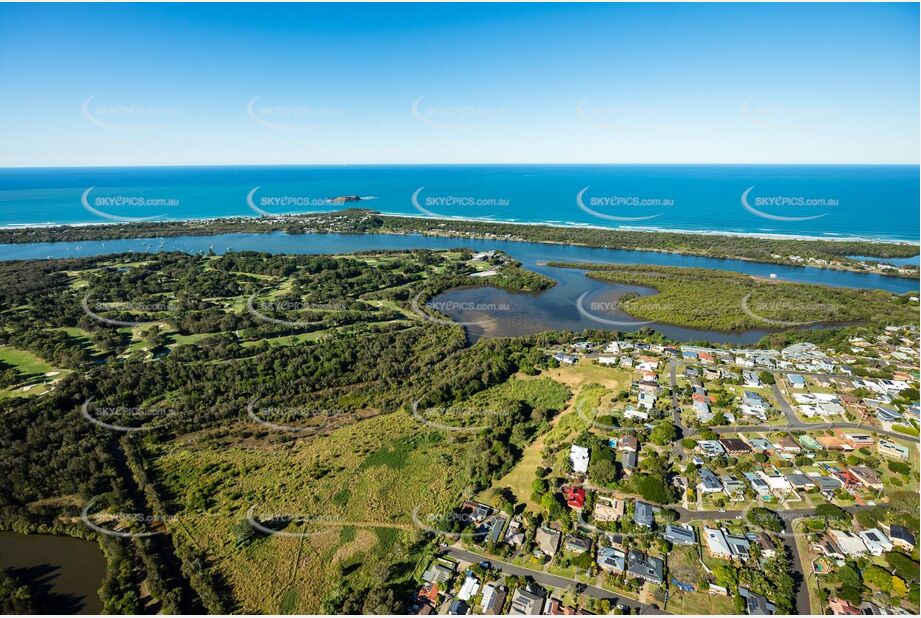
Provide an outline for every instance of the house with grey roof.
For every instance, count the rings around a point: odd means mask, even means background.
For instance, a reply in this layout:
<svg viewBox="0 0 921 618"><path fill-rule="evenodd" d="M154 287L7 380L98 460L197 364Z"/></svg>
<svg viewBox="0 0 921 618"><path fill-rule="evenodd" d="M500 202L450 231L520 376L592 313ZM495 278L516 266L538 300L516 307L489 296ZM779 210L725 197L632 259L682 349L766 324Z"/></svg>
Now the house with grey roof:
<svg viewBox="0 0 921 618"><path fill-rule="evenodd" d="M776 606L765 597L740 586L739 591L740 596L745 600L746 608L747 615L774 615L776 612Z"/></svg>
<svg viewBox="0 0 921 618"><path fill-rule="evenodd" d="M668 523L665 528L664 538L673 544L678 545L695 545L697 540L694 527Z"/></svg>
<svg viewBox="0 0 921 618"><path fill-rule="evenodd" d="M722 484L714 473L707 468L702 468L698 471L701 479L697 486L699 493L705 494L721 492L723 488Z"/></svg>
<svg viewBox="0 0 921 618"><path fill-rule="evenodd" d="M637 500L635 503L634 516L633 520L637 525L651 529L654 524L654 507L648 503L642 502Z"/></svg>
<svg viewBox="0 0 921 618"><path fill-rule="evenodd" d="M596 560L599 567L604 570L614 572L625 572L626 568L626 555L624 551L612 547L604 546L599 546L598 553Z"/></svg>
<svg viewBox="0 0 921 618"><path fill-rule="evenodd" d="M541 615L545 600L545 596L542 590L527 588L517 588L513 594L511 605L509 612L510 615Z"/></svg>
<svg viewBox="0 0 921 618"><path fill-rule="evenodd" d="M664 563L661 559L650 556L646 556L643 552L634 549L629 552L627 558L627 572L629 576L641 578L652 583L659 584L663 583L664 579Z"/></svg>

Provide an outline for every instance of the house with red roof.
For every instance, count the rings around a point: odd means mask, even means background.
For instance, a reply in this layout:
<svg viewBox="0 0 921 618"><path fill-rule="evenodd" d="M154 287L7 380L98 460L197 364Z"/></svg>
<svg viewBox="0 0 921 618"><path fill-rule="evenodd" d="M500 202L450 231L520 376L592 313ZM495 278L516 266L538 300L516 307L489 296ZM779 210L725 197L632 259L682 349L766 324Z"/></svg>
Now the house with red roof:
<svg viewBox="0 0 921 618"><path fill-rule="evenodd" d="M585 504L586 494L584 488L580 487L573 487L567 486L562 488L562 492L566 500L569 507L577 510L581 510Z"/></svg>

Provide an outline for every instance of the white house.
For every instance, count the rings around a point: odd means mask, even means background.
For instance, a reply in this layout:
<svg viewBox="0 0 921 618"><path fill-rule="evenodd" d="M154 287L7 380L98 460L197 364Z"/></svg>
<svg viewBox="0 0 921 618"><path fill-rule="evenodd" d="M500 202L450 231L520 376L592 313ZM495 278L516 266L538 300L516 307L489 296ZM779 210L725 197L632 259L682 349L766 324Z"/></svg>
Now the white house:
<svg viewBox="0 0 921 618"><path fill-rule="evenodd" d="M587 473L587 470L589 462L589 448L584 447L573 444L570 450L570 460L574 473L583 474Z"/></svg>

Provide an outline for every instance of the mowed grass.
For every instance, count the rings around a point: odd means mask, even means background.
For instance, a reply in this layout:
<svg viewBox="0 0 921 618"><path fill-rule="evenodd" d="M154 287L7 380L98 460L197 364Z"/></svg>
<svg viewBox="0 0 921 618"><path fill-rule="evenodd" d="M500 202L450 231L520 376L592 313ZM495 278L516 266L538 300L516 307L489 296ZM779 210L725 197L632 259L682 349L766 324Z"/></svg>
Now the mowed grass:
<svg viewBox="0 0 921 618"><path fill-rule="evenodd" d="M389 564L413 561L410 545L421 537L421 529L414 524L413 513L445 513L459 501L465 485L461 472L468 455L464 444L421 424L404 411L372 418L334 431L330 435L281 443L259 438L253 426L241 425L230 430L185 436L165 445L147 446L159 483L178 508L180 521L199 546L204 548L235 592L240 611L247 613L320 613L324 599L343 586L342 573L347 571L350 584L357 587L378 581L380 569ZM238 547L236 529L252 506L256 517L264 520L275 514L302 515L315 521L306 528L290 527L286 530L309 530L313 536L297 538L272 535Z"/></svg>
<svg viewBox="0 0 921 618"><path fill-rule="evenodd" d="M0 360L17 368L25 379L41 376L49 372L57 371L54 367L33 353L4 345L0 345Z"/></svg>

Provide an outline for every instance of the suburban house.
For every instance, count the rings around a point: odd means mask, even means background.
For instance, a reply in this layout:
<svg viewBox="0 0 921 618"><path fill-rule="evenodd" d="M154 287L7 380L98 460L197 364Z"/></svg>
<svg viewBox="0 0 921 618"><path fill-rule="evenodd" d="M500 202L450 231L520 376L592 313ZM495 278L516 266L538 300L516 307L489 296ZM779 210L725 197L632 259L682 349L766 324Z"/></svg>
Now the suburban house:
<svg viewBox="0 0 921 618"><path fill-rule="evenodd" d="M809 476L797 470L796 472L785 475L787 479L793 488L797 490L803 490L808 491L816 488L815 482Z"/></svg>
<svg viewBox="0 0 921 618"><path fill-rule="evenodd" d="M583 474L587 473L589 461L589 448L584 447L573 444L570 448L570 461L572 465L573 472L577 474Z"/></svg>
<svg viewBox="0 0 921 618"><path fill-rule="evenodd" d="M807 384L805 379L802 375L798 374L789 374L786 379L793 388L801 389L805 388Z"/></svg>
<svg viewBox="0 0 921 618"><path fill-rule="evenodd" d="M439 583L447 581L453 578L454 574L454 570L452 566L436 560L423 574L422 579L427 582L432 583Z"/></svg>
<svg viewBox="0 0 921 618"><path fill-rule="evenodd" d="M719 440L725 451L731 455L737 455L750 453L751 449L747 443L740 439L736 438L721 438Z"/></svg>
<svg viewBox="0 0 921 618"><path fill-rule="evenodd" d="M622 453L621 459L621 463L623 471L626 475L630 475L635 469L637 465L637 453L632 451L626 451Z"/></svg>
<svg viewBox="0 0 921 618"><path fill-rule="evenodd" d="M723 487L717 476L712 471L707 468L701 468L699 471L699 475L701 480L697 487L698 492L702 494L718 493L723 491Z"/></svg>
<svg viewBox="0 0 921 618"><path fill-rule="evenodd" d="M596 501L593 514L595 520L601 522L618 521L625 513L625 503L622 499L605 496L599 496Z"/></svg>
<svg viewBox="0 0 921 618"><path fill-rule="evenodd" d="M568 506L576 510L581 510L584 505L586 497L586 493L583 487L565 486L561 489Z"/></svg>
<svg viewBox="0 0 921 618"><path fill-rule="evenodd" d="M880 440L876 447L879 454L888 458L903 461L908 461L910 454L908 447L888 440Z"/></svg>
<svg viewBox="0 0 921 618"><path fill-rule="evenodd" d="M859 536L865 544L871 555L876 556L880 556L884 553L891 550L894 547L887 537L878 529L874 528L869 530L860 532Z"/></svg>
<svg viewBox="0 0 921 618"><path fill-rule="evenodd" d="M561 535L559 531L541 525L537 530L535 534L535 542L542 553L547 556L551 556L555 555L560 545Z"/></svg>
<svg viewBox="0 0 921 618"><path fill-rule="evenodd" d="M704 529L704 540L711 555L716 558L731 559L733 555L732 551L721 529L713 529L706 527Z"/></svg>
<svg viewBox="0 0 921 618"><path fill-rule="evenodd" d="M592 546L592 542L591 539L575 534L566 534L564 541L564 548L570 552L579 554L584 553L590 550Z"/></svg>
<svg viewBox="0 0 921 618"><path fill-rule="evenodd" d="M638 441L636 437L631 435L624 435L617 439L617 450L621 451L636 452L638 451L639 447Z"/></svg>
<svg viewBox="0 0 921 618"><path fill-rule="evenodd" d="M732 500L737 501L744 498L745 485L740 481L729 475L721 475L719 478L722 484L724 493Z"/></svg>
<svg viewBox="0 0 921 618"><path fill-rule="evenodd" d="M629 551L627 558L627 571L628 575L641 578L652 583L659 584L663 583L664 579L664 563L661 559L650 556L646 556L643 552L634 549Z"/></svg>
<svg viewBox="0 0 921 618"><path fill-rule="evenodd" d="M481 608L482 615L501 615L507 594L507 588L494 582L489 582L483 589Z"/></svg>
<svg viewBox="0 0 921 618"><path fill-rule="evenodd" d="M697 447L702 453L708 457L719 457L725 455L725 451L721 443L717 440L699 440L697 443Z"/></svg>
<svg viewBox="0 0 921 618"><path fill-rule="evenodd" d="M472 573L468 571L460 590L457 595L457 598L467 602L479 592L480 583Z"/></svg>
<svg viewBox="0 0 921 618"><path fill-rule="evenodd" d="M898 524L892 524L889 529L889 538L893 545L912 552L916 544L916 539L912 532L907 528Z"/></svg>
<svg viewBox="0 0 921 618"><path fill-rule="evenodd" d="M511 605L509 612L510 615L541 615L545 601L545 597L542 591L523 588L518 588L513 593Z"/></svg>
<svg viewBox="0 0 921 618"><path fill-rule="evenodd" d="M641 526L652 529L654 523L654 509L652 505L639 501L635 501L634 518L634 523Z"/></svg>
<svg viewBox="0 0 921 618"><path fill-rule="evenodd" d="M776 612L776 606L765 597L757 594L745 588L739 587L739 595L744 599L746 607L746 611L748 615L774 615Z"/></svg>
<svg viewBox="0 0 921 618"><path fill-rule="evenodd" d="M846 433L842 436L848 444L854 448L858 448L873 445L875 441L871 435L867 434Z"/></svg>
<svg viewBox="0 0 921 618"><path fill-rule="evenodd" d="M830 530L829 533L835 544L845 556L857 556L864 555L868 553L867 547L861 537L850 531Z"/></svg>
<svg viewBox="0 0 921 618"><path fill-rule="evenodd" d="M685 526L667 523L663 537L674 545L696 545L696 534L694 528L690 526Z"/></svg>
<svg viewBox="0 0 921 618"><path fill-rule="evenodd" d="M604 546L600 546L598 550L598 555L596 561L599 567L604 570L612 572L626 572L626 555L624 551L610 547Z"/></svg>
<svg viewBox="0 0 921 618"><path fill-rule="evenodd" d="M865 466L852 466L847 469L862 486L876 490L882 490L884 486L882 482L873 470Z"/></svg>
<svg viewBox="0 0 921 618"><path fill-rule="evenodd" d="M817 542L812 545L811 549L818 554L823 555L834 560L844 560L845 555L838 545L835 542L832 536L828 534L824 534L819 538Z"/></svg>

